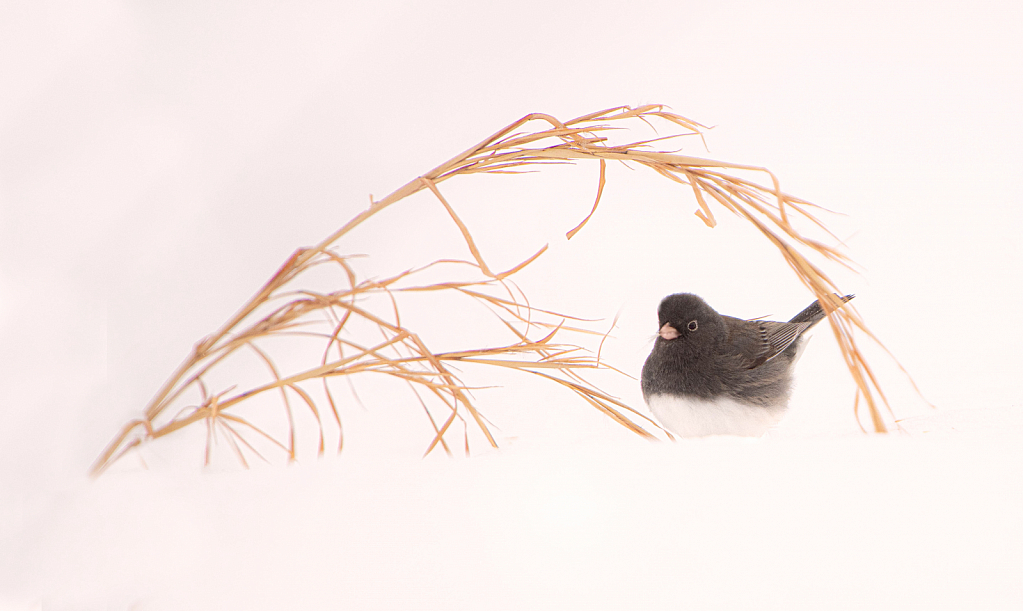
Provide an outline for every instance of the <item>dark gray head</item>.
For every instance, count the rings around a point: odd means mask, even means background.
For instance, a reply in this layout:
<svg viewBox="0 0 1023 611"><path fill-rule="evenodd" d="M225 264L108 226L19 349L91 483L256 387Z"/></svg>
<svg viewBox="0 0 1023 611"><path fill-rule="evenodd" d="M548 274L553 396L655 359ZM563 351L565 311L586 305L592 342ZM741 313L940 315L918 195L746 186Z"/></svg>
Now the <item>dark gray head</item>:
<svg viewBox="0 0 1023 611"><path fill-rule="evenodd" d="M663 299L658 308L659 329L657 343L670 343L673 351L679 350L694 356L707 352L714 351L726 332L725 324L721 316L700 297L689 293L672 294Z"/></svg>

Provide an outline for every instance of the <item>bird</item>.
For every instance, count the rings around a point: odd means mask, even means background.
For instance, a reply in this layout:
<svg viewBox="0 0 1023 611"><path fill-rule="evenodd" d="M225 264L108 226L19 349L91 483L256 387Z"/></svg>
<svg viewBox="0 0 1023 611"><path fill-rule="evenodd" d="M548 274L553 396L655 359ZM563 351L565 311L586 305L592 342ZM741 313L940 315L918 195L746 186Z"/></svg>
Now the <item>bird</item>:
<svg viewBox="0 0 1023 611"><path fill-rule="evenodd" d="M694 293L679 293L664 297L658 308L659 329L653 348L642 369L641 388L648 407L665 429L683 438L728 435L760 437L780 421L786 410L790 394L793 368L807 342L805 333L825 317L825 311L818 300L785 323L757 319L747 320L721 315ZM854 298L852 294L839 298L842 304Z"/></svg>

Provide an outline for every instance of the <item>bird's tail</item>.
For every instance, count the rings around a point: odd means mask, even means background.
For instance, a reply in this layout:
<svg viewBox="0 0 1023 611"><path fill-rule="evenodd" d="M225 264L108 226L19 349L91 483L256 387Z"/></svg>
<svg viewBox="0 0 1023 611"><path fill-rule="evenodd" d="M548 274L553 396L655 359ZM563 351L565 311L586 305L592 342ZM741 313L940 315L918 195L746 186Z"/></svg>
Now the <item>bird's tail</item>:
<svg viewBox="0 0 1023 611"><path fill-rule="evenodd" d="M825 317L825 313L819 301L816 301L793 317L789 322L792 323L809 323L811 328ZM848 302L856 296L851 294L841 298L842 303Z"/></svg>

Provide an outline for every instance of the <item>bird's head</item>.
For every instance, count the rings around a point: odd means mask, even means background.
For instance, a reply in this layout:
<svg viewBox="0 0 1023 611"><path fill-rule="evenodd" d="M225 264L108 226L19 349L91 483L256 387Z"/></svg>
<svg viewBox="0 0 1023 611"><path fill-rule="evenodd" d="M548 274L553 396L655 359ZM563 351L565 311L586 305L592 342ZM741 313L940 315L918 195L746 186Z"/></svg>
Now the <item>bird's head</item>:
<svg viewBox="0 0 1023 611"><path fill-rule="evenodd" d="M696 295L688 293L672 294L663 299L658 308L659 329L657 343L668 342L672 345L682 347L688 352L701 352L717 345L725 330L724 322L719 314L702 299Z"/></svg>

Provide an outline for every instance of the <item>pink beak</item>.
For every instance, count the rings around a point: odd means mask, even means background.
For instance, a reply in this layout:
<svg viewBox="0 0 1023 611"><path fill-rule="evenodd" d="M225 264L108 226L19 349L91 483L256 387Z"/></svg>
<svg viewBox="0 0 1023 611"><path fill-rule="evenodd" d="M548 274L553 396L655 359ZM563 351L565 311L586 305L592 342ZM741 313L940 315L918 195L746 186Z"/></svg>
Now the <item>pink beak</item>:
<svg viewBox="0 0 1023 611"><path fill-rule="evenodd" d="M679 337L679 333L670 323L666 323L659 329L659 336L666 340L671 340L675 339Z"/></svg>

